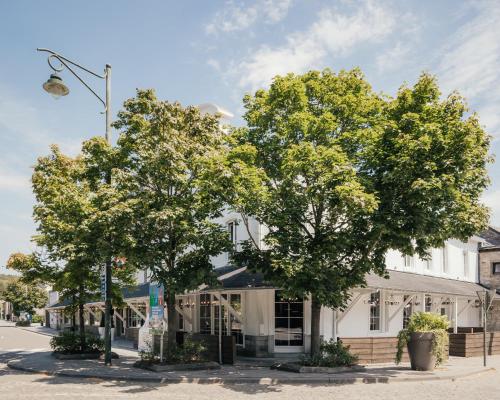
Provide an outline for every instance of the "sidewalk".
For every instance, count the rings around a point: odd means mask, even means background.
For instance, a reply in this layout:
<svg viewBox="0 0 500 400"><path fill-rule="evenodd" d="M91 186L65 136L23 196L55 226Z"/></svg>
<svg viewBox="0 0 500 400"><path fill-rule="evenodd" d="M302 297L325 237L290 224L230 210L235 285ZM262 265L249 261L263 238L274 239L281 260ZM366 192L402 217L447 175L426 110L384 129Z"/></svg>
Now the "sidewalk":
<svg viewBox="0 0 500 400"><path fill-rule="evenodd" d="M129 356L131 357L138 356L138 350L134 349L132 344L124 340L118 339L112 342L112 349L120 355ZM61 331L45 326L32 326L28 327L17 327L18 329L22 329L30 332L52 337L53 336L58 336Z"/></svg>
<svg viewBox="0 0 500 400"><path fill-rule="evenodd" d="M109 367L104 366L101 360L57 360L48 352L21 356L7 363L10 368L27 372L82 378L94 378L107 380L170 383L192 382L197 383L220 383L224 384L247 383L272 385L281 384L338 384L407 382L439 380L453 380L485 373L492 373L496 369L492 367L482 368L482 361L478 358L471 359L457 358L452 358L444 365L432 372L412 371L408 365L397 366L393 365L378 365L368 366L365 371L334 374L301 374L272 370L267 367L245 365L223 366L220 370L198 371L155 372L134 368L133 364L138 358L122 355L119 360L113 360L113 366ZM500 356L492 356L490 360L490 365L500 366Z"/></svg>

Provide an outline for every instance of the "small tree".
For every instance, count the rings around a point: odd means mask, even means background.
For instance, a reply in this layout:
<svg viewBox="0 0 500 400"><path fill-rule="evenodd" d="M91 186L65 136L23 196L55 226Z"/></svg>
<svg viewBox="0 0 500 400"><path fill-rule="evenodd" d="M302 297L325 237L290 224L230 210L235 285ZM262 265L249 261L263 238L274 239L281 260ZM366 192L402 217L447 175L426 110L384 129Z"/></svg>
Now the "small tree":
<svg viewBox="0 0 500 400"><path fill-rule="evenodd" d="M385 254L391 248L426 258L431 247L441 246L449 237L465 240L487 224L487 210L478 200L488 181L486 170L488 159L489 138L481 127L475 114L467 116L464 101L459 95L453 94L442 100L434 78L424 73L412 89L403 85L394 99L381 96L373 92L359 69L335 74L328 70L275 78L270 88L245 97L247 127L233 131L233 147L225 167L232 172L233 207L244 215L252 215L269 229L263 250L255 243L247 243L245 250L235 256L236 261L264 273L267 278L293 296L309 296L312 305L311 322L311 353L320 352L320 306L344 309L352 288L365 285L365 275L371 271L385 275Z"/></svg>
<svg viewBox="0 0 500 400"><path fill-rule="evenodd" d="M153 279L164 285L168 317L168 332L169 350L175 346L176 321L175 295L197 288L201 284L210 282L213 268L210 258L228 249L230 245L227 234L220 226L210 220L220 215L223 205L218 176L214 174L213 157L225 152L222 134L217 116L202 115L196 107L183 108L180 104L158 100L152 90L137 90L137 97L127 100L114 125L121 132L118 142L119 165L113 170L113 175L126 207L132 210L131 231L135 245L131 256L150 271Z"/></svg>
<svg viewBox="0 0 500 400"><path fill-rule="evenodd" d="M100 267L109 259L127 246L125 229L119 226L127 212L121 206L118 197L110 185L105 183L101 176L110 166L113 149L100 138L96 138L84 143L82 154L76 157L68 157L61 153L57 146L52 146L51 154L38 159L32 178L33 188L36 199L34 213L38 234L32 239L44 252L25 255L19 253L11 255L7 266L21 272L23 282L39 282L52 285L54 290L58 291L62 299L70 299L71 303L66 310L74 316L79 310L79 326L82 346L85 346L84 317L84 304L89 301L96 301L99 297L99 281ZM119 284L131 284L133 268L128 264L126 268L115 271L115 282L113 288L115 303L120 302Z"/></svg>
<svg viewBox="0 0 500 400"><path fill-rule="evenodd" d="M6 290L2 294L3 299L11 303L13 308L14 315L19 316L21 312L25 312L29 314L33 314L35 309L44 307L47 303L48 297L47 292L43 289L33 285L25 285L18 281L17 282L8 283Z"/></svg>

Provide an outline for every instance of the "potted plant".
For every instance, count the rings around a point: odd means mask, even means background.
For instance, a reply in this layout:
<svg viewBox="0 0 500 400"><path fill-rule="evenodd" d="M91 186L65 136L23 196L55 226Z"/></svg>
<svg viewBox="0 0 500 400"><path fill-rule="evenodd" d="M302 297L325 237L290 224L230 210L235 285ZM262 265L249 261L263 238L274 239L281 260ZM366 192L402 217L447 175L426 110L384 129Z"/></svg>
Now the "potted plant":
<svg viewBox="0 0 500 400"><path fill-rule="evenodd" d="M449 340L447 330L449 326L449 322L446 316L442 316L434 313L424 312L416 312L410 318L407 328L400 331L398 335L398 345L396 357L396 362L398 365L401 361L404 347L407 346L410 360L412 370L433 371L434 367L442 363L446 356L447 348Z"/></svg>

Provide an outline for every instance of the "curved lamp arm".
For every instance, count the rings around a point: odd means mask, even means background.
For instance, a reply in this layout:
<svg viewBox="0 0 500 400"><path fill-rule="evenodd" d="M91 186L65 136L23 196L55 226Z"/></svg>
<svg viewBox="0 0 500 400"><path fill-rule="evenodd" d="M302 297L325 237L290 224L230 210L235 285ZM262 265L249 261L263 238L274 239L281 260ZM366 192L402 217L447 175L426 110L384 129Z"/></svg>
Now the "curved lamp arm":
<svg viewBox="0 0 500 400"><path fill-rule="evenodd" d="M37 51L50 53L49 54L47 61L50 67L56 72L61 72L65 67L86 87L104 106L106 111L107 107L106 103L70 66L70 64L98 78L102 79L106 79L106 75L100 75L86 68L75 62L70 60L63 56L49 49L41 48L37 48ZM61 67L56 67L50 62L53 58L57 59L61 63Z"/></svg>

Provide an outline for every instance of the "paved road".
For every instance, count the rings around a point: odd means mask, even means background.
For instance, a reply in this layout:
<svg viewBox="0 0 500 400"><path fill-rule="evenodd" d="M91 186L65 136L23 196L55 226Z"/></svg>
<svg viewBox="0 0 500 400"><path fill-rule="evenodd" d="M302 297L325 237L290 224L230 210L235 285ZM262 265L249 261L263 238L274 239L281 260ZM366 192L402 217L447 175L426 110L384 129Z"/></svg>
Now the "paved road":
<svg viewBox="0 0 500 400"><path fill-rule="evenodd" d="M4 363L23 353L37 351L48 351L50 338L13 327L2 326L0 321L0 400L23 399L95 399L206 399L302 399L313 400L340 399L401 400L455 399L466 400L500 400L500 372L493 372L457 381L377 384L360 384L337 386L287 385L279 386L251 385L219 385L173 384L167 385L130 382L112 382L93 379L75 379L23 373L8 369ZM496 358L495 362L500 370L500 359Z"/></svg>

